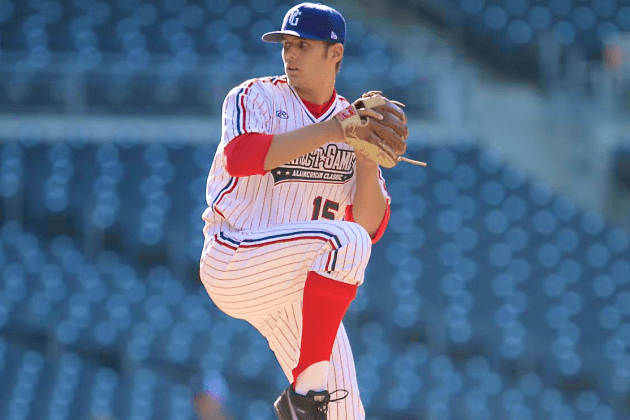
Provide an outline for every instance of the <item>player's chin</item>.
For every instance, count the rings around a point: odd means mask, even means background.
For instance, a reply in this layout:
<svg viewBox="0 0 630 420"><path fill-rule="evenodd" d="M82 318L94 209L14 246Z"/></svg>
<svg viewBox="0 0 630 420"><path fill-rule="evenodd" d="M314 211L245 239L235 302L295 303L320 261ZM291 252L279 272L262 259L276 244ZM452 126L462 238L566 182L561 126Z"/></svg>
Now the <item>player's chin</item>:
<svg viewBox="0 0 630 420"><path fill-rule="evenodd" d="M300 79L300 72L298 71L285 71L285 75L286 75L288 80L296 80Z"/></svg>
<svg viewBox="0 0 630 420"><path fill-rule="evenodd" d="M301 79L300 77L295 75L291 75L287 74L287 80L289 85L295 87L299 87L301 84Z"/></svg>

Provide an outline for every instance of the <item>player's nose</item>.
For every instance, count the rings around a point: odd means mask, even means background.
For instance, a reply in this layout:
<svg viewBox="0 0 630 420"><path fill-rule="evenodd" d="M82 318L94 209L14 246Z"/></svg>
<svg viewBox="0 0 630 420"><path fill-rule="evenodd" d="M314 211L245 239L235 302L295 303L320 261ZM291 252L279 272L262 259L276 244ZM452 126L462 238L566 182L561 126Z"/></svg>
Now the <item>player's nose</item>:
<svg viewBox="0 0 630 420"><path fill-rule="evenodd" d="M289 46L287 46L283 48L283 54L285 58L285 61L290 61L290 60L295 58L295 49L294 49Z"/></svg>

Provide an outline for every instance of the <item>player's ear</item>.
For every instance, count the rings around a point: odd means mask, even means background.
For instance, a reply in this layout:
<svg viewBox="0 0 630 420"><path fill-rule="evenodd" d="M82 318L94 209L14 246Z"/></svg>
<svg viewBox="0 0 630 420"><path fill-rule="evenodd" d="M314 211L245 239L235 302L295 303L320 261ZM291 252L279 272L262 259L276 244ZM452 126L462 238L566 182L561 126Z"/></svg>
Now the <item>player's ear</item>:
<svg viewBox="0 0 630 420"><path fill-rule="evenodd" d="M344 48L343 44L339 43L335 43L337 44L334 44L330 47L332 56L332 58L341 60L343 56Z"/></svg>

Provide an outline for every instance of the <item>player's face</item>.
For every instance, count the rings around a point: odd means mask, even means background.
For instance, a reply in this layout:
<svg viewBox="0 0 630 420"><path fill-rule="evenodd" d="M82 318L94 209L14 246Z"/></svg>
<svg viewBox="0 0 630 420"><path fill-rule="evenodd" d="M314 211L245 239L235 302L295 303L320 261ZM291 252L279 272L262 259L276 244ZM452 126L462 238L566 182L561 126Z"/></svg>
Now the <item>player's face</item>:
<svg viewBox="0 0 630 420"><path fill-rule="evenodd" d="M287 77L290 85L295 87L304 89L315 88L320 85L327 82L332 77L334 80L335 70L335 59L329 54L327 54L327 46L324 41L320 41L301 38L289 35L284 35L282 43L283 47L282 52L282 56Z"/></svg>

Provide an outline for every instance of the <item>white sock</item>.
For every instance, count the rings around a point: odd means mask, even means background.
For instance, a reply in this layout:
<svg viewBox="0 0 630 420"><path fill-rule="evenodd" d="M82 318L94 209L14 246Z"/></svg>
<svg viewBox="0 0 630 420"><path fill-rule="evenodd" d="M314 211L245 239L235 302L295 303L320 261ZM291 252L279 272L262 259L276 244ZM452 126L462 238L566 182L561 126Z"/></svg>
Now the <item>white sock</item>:
<svg viewBox="0 0 630 420"><path fill-rule="evenodd" d="M327 389L329 362L327 361L321 361L311 365L300 374L295 382L295 390L297 394L305 395L311 390L316 392L323 391Z"/></svg>

